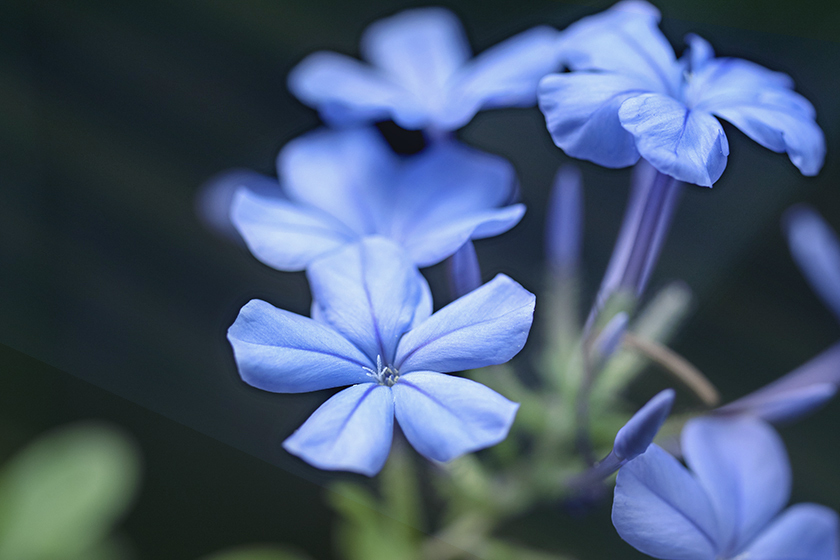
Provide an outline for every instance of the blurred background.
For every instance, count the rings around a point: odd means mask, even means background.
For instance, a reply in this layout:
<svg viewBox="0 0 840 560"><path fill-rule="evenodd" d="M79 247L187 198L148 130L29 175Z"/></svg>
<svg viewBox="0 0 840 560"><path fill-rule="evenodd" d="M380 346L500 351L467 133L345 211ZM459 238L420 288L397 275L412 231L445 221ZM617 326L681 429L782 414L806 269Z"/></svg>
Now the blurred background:
<svg viewBox="0 0 840 560"><path fill-rule="evenodd" d="M140 558L183 559L246 542L288 542L318 558L334 558L330 542L332 514L324 504L324 483L355 476L319 472L285 453L279 445L328 395L275 395L253 389L239 380L224 333L243 304L255 296L297 313L308 313L310 294L303 274L278 273L257 262L245 249L205 227L196 216L196 196L209 177L233 167L273 174L275 154L287 141L320 125L316 113L297 102L285 88L285 75L306 53L323 48L358 56L358 39L368 23L418 3L381 0L200 0L126 2L6 0L0 4L0 462L47 429L78 419L101 419L131 434L143 453L142 490L121 528ZM651 288L683 278L696 295L695 314L673 346L709 376L728 401L789 371L839 339L840 328L805 283L790 257L778 222L785 207L804 200L816 206L835 228L840 228L840 4L831 1L725 0L655 2L665 16L661 27L680 53L686 32L699 32L723 55L744 57L793 76L799 90L814 104L828 143L827 163L818 178L803 178L786 157L761 148L726 123L732 153L725 174L713 189L687 188ZM522 223L504 236L476 243L486 280L503 271L539 295L543 282L542 234L547 193L557 166L570 161L551 142L538 109L486 111L458 133L463 141L509 158L517 168L528 212ZM817 415L782 430L795 471L794 501L814 500L840 510L839 448L840 404L834 402ZM609 2L459 0L441 3L459 14L476 53L532 25L549 24L561 29L581 17L609 7ZM505 531L533 545L563 550L582 559L643 557L619 540L609 521L609 502L582 516L549 506L512 524ZM591 301L618 231L630 170L605 170L584 163L586 215L584 303ZM629 397L639 403L671 380L652 371ZM443 279L440 267L427 271L433 285ZM676 407L685 411L695 403L683 394Z"/></svg>

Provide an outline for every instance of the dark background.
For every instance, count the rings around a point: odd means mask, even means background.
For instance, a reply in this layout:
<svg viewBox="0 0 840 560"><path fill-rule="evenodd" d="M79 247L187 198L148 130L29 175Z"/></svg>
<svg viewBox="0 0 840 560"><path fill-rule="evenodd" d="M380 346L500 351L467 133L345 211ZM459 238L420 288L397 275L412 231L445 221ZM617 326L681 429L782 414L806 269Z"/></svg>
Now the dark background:
<svg viewBox="0 0 840 560"><path fill-rule="evenodd" d="M195 196L208 177L235 166L271 174L276 153L285 142L318 125L317 115L294 100L285 88L285 75L306 53L322 48L357 55L359 35L368 23L415 2L298 0L93 2L7 2L0 7L0 459L46 429L79 418L102 418L126 429L139 443L146 459L143 492L123 528L142 558L193 558L225 546L255 541L292 543L319 558L330 557L331 516L322 501L323 482L347 476L321 473L284 453L279 444L325 398L325 394L277 395L256 391L239 381L224 334L242 304L255 296L296 312L307 313L309 295L304 275L272 272L239 247L204 227L195 216ZM836 2L704 1L657 2L664 13L663 29L680 53L684 33L694 30L712 42L719 54L744 57L793 75L799 90L814 103L828 142L828 159L818 178L803 178L786 158L757 146L726 124L732 150L727 170L713 190L691 187L684 197L652 285L683 278L697 295L694 317L673 345L711 378L730 400L790 370L837 340L840 328L804 282L789 256L778 222L785 207L804 200L816 205L835 228L840 227L840 171L836 151L840 143L840 9ZM569 160L551 143L537 109L484 112L459 133L463 140L509 158L517 168L529 213L513 232L477 244L486 280L502 270L539 295L542 275L542 231L547 190L558 165ZM782 430L795 469L795 501L813 500L840 509L837 432L840 427L840 405L833 403L818 415ZM535 24L565 25L610 5L544 1L461 0L445 3L460 15L476 52ZM586 517L572 517L559 508L546 508L514 523L508 530L522 540L576 554L581 559L642 557L615 536L606 503ZM586 183L585 272L591 296L606 263L620 221L629 173L582 164ZM651 385L665 385L659 374L651 374ZM650 396L645 385L636 397Z"/></svg>

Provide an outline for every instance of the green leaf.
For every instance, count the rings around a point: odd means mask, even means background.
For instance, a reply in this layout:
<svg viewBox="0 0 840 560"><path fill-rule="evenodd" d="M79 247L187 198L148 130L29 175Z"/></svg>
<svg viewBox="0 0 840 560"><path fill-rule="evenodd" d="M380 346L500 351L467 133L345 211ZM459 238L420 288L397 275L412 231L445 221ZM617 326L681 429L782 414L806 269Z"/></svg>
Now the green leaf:
<svg viewBox="0 0 840 560"><path fill-rule="evenodd" d="M7 463L0 474L0 560L56 560L79 557L106 537L131 503L137 489L139 474L139 454L128 438L115 429L96 424L80 424L58 430L38 439L20 452Z"/></svg>

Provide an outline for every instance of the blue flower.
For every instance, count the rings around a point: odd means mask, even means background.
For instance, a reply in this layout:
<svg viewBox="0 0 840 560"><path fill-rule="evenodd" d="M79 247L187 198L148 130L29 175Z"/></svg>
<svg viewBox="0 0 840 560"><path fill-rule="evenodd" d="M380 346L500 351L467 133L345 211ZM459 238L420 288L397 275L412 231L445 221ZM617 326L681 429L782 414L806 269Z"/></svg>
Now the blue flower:
<svg viewBox="0 0 840 560"><path fill-rule="evenodd" d="M654 444L645 453L623 466L617 477L612 518L619 535L638 550L653 557L670 560L729 560L742 559L835 560L838 546L838 516L833 510L814 504L799 504L782 511L789 498L791 483L790 467L782 441L769 425L751 418L726 419L702 418L689 421L682 432L682 450L690 472L673 457Z"/></svg>
<svg viewBox="0 0 840 560"><path fill-rule="evenodd" d="M800 205L789 209L785 216L786 231L791 252L795 260L814 290L818 294L833 313L840 319L840 241L835 233L818 212L808 206Z"/></svg>
<svg viewBox="0 0 840 560"><path fill-rule="evenodd" d="M723 173L730 147L717 116L730 122L755 141L776 152L785 152L804 175L815 175L822 166L825 150L824 134L816 124L814 107L802 96L794 92L791 77L738 58L715 58L709 43L695 35L687 35L688 50L679 61L658 28L659 12L643 1L621 2L609 10L579 21L564 31L561 50L572 73L547 75L540 83L539 102L554 142L569 155L614 168L632 165L642 156L658 170L681 181L710 187Z"/></svg>
<svg viewBox="0 0 840 560"><path fill-rule="evenodd" d="M790 421L815 410L833 398L840 387L840 342L800 367L770 384L715 411L718 415L745 414L755 416L770 422ZM840 242L836 234L817 212L808 206L800 205L789 209L785 216L785 227L792 255L813 288L831 310L840 318Z"/></svg>
<svg viewBox="0 0 840 560"><path fill-rule="evenodd" d="M543 76L558 69L557 31L542 25L508 39L470 61L471 52L462 27L454 14L442 7L407 10L372 24L364 33L361 43L361 53L370 65L334 52L317 52L310 55L291 71L288 81L289 89L304 103L318 109L325 121L335 125L356 124L367 121L392 119L403 128L453 130L466 125L479 110L502 107L535 105L537 84Z"/></svg>
<svg viewBox="0 0 840 560"><path fill-rule="evenodd" d="M498 235L516 225L524 213L524 205L511 203L517 188L513 168L505 159L475 150L455 141L437 143L420 154L404 159L393 153L374 129L349 129L338 131L317 131L292 141L278 155L278 171L286 198L270 196L243 188L235 194L231 210L231 219L254 255L267 265L285 271L303 270L313 261L347 244L371 235L386 236L402 246L417 266L433 265L452 254L468 241Z"/></svg>
<svg viewBox="0 0 840 560"><path fill-rule="evenodd" d="M227 333L242 380L265 391L291 393L312 391L351 385L328 400L283 444L287 450L321 469L354 471L372 476L382 468L389 452L395 417L409 442L426 458L446 462L460 455L495 444L505 438L519 406L482 385L467 379L440 374L507 362L524 346L532 321L535 297L503 274L432 315L429 287L398 246L381 237L370 237L313 263L307 272L313 295L311 320L256 299L245 305Z"/></svg>

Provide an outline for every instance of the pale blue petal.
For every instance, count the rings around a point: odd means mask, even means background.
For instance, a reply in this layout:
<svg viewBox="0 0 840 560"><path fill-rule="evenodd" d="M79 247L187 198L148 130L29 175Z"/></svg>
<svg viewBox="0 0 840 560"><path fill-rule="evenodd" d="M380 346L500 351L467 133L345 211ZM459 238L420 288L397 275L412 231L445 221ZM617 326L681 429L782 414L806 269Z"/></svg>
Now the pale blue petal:
<svg viewBox="0 0 840 560"><path fill-rule="evenodd" d="M763 146L779 153L786 152L794 165L806 176L816 175L823 165L826 148L823 132L813 118L798 110L800 96L796 93L788 90L770 90L758 94L752 102L743 104L727 103L719 99L715 104L709 103L703 104L714 114L730 122L752 139Z"/></svg>
<svg viewBox="0 0 840 560"><path fill-rule="evenodd" d="M682 431L682 449L688 465L696 475L712 501L720 524L722 557L732 557L754 538L788 501L791 487L791 472L784 445L776 432L767 424L759 420L743 417L729 419L707 417L690 420Z"/></svg>
<svg viewBox="0 0 840 560"><path fill-rule="evenodd" d="M287 83L290 91L305 104L318 109L323 119L334 125L344 126L386 118L395 110L406 110L406 93L403 88L389 80L385 74L359 61L341 54L329 52L317 52L308 56L295 67L289 74Z"/></svg>
<svg viewBox="0 0 840 560"><path fill-rule="evenodd" d="M461 455L494 445L505 439L513 422L519 405L510 401L483 385L469 380L428 371L403 374L393 388L396 418L407 439L419 453L430 459L438 461L449 461Z"/></svg>
<svg viewBox="0 0 840 560"><path fill-rule="evenodd" d="M231 208L231 221L255 257L267 265L280 270L289 271L302 270L315 259L333 251L354 239L355 235L347 226L320 210L295 204L277 197L267 197L241 188L234 196Z"/></svg>
<svg viewBox="0 0 840 560"><path fill-rule="evenodd" d="M798 265L813 289L817 293L832 312L840 319L840 241L834 231L816 211L806 206L797 206L787 211L785 218L786 231L791 252Z"/></svg>
<svg viewBox="0 0 840 560"><path fill-rule="evenodd" d="M787 422L804 416L820 408L833 398L837 392L837 386L829 383L816 383L816 384L784 390L769 390L770 386L735 401L713 412L717 415L727 415L740 414L753 416L771 423Z"/></svg>
<svg viewBox="0 0 840 560"><path fill-rule="evenodd" d="M384 465L389 453L393 435L394 401L391 390L384 386L367 382L344 390L336 394L317 409L303 425L284 441L283 446L287 451L301 458L316 467L327 470L345 470L372 476L378 473Z"/></svg>
<svg viewBox="0 0 840 560"><path fill-rule="evenodd" d="M558 170L549 202L546 229L546 250L548 262L554 272L563 277L572 277L576 275L579 263L582 244L583 216L582 177L579 168L573 165L564 165Z"/></svg>
<svg viewBox="0 0 840 560"><path fill-rule="evenodd" d="M685 100L691 108L714 114L730 122L752 139L765 147L779 153L787 152L792 162L806 175L815 175L822 166L825 153L825 142L823 133L814 121L815 113L813 106L802 96L792 90L793 83L790 77L744 60L731 58L720 58L709 61L700 69L691 74L686 85ZM692 50L700 39L695 37L692 43Z"/></svg>
<svg viewBox="0 0 840 560"><path fill-rule="evenodd" d="M685 36L685 41L689 46L687 54L688 58L688 71L693 73L702 72L708 63L714 60L714 50L709 42L695 34L690 33ZM689 82L694 81L693 75Z"/></svg>
<svg viewBox="0 0 840 560"><path fill-rule="evenodd" d="M469 147L459 142L452 141L439 144L406 162L397 184L393 185L392 206L389 212L391 221L387 234L407 249L418 266L434 264L453 253L469 239L495 235L515 225L521 216L520 212L509 212L509 208L498 208L510 203L515 192L516 179L513 167L507 160ZM511 214L519 214L512 220Z"/></svg>
<svg viewBox="0 0 840 560"><path fill-rule="evenodd" d="M582 19L571 25L563 32L561 48L565 63L574 71L615 72L634 77L643 83L646 90L672 95L676 93L681 77L681 69L677 62L672 48L657 26L660 18L658 10L646 2L633 1L618 3L608 10Z"/></svg>
<svg viewBox="0 0 840 560"><path fill-rule="evenodd" d="M619 470L617 477L612 512L612 521L619 535L636 549L653 557L670 560L715 560L718 556L718 529L713 509L706 494L695 478L674 458L656 445L652 443L645 453L632 460Z"/></svg>
<svg viewBox="0 0 840 560"><path fill-rule="evenodd" d="M481 367L506 362L519 352L524 345L532 324L535 296L506 276L500 273L491 281L438 311L425 322L403 336L397 351L396 365L402 373L421 370L449 372Z"/></svg>
<svg viewBox="0 0 840 560"><path fill-rule="evenodd" d="M370 359L344 338L333 330L313 320L275 307L261 300L252 300L242 308L237 318L228 331L228 339L233 347L234 357L241 376L246 383L266 391L290 393L306 392L370 381L364 369L373 365Z"/></svg>
<svg viewBox="0 0 840 560"><path fill-rule="evenodd" d="M442 8L422 8L403 11L393 16L377 21L367 28L362 38L361 47L363 56L375 66L381 69L410 95L410 103L417 108L410 114L394 113L393 118L399 124L408 128L420 128L429 124L421 115L433 118L446 108L448 84L471 56L470 48L460 22L452 12Z"/></svg>
<svg viewBox="0 0 840 560"><path fill-rule="evenodd" d="M471 239L479 239L493 237L511 229L520 221L525 212L525 207L522 203L510 206L468 214L462 218L440 223L435 227L430 227L424 232L413 232L410 238L403 241L403 245L417 266L422 267L429 266L454 253L458 248Z"/></svg>
<svg viewBox="0 0 840 560"><path fill-rule="evenodd" d="M379 355L385 365L393 365L395 350L401 337L412 325L418 312L424 313L428 310L424 301L424 280L402 249L386 239L379 237L369 237L346 247L312 263L307 272L314 300L318 301L323 319L364 352L373 362Z"/></svg>
<svg viewBox="0 0 840 560"><path fill-rule="evenodd" d="M743 554L743 558L753 558L757 560L835 560L838 556L838 517L836 512L824 506L806 503L794 505L786 510L765 529Z"/></svg>
<svg viewBox="0 0 840 560"><path fill-rule="evenodd" d="M385 206L400 166L400 160L374 128L357 128L337 131L322 129L304 135L288 143L281 151L277 159L278 174L290 199L320 209L346 224L348 228L360 235L376 233L378 222L386 211Z"/></svg>
<svg viewBox="0 0 840 560"><path fill-rule="evenodd" d="M451 297L456 299L480 287L481 283L481 271L474 245L471 241L466 241L447 261L447 274Z"/></svg>
<svg viewBox="0 0 840 560"><path fill-rule="evenodd" d="M777 380L715 411L719 414L749 414L771 422L792 420L810 412L822 405L833 396L840 384L840 342L801 366Z"/></svg>
<svg viewBox="0 0 840 560"><path fill-rule="evenodd" d="M232 169L216 175L202 185L196 199L196 210L198 215L204 223L220 233L236 239L241 238L231 220L231 208L235 193L241 188L272 198L286 199L285 195L281 189L277 179L245 169Z"/></svg>
<svg viewBox="0 0 840 560"><path fill-rule="evenodd" d="M628 99L648 91L647 86L637 78L614 73L603 74L578 72L548 75L539 83L539 106L545 117L548 130L555 144L572 157L588 160L603 166L613 168L625 167L633 164L640 158L633 136L622 127L618 114L620 105Z"/></svg>
<svg viewBox="0 0 840 560"><path fill-rule="evenodd" d="M450 91L447 112L447 128L456 129L464 125L481 109L516 106L533 106L536 102L537 85L542 77L559 69L559 51L557 43L560 34L549 26L539 26L516 35L487 50L466 65Z"/></svg>
<svg viewBox="0 0 840 560"><path fill-rule="evenodd" d="M670 413L675 397L675 391L667 388L656 395L634 414L631 418L618 432L615 439L613 451L619 459L631 460L647 450L662 425Z"/></svg>
<svg viewBox="0 0 840 560"><path fill-rule="evenodd" d="M628 99L621 104L619 115L622 126L636 138L636 146L640 154L658 170L681 181L704 186L711 186L721 175L726 165L729 148L725 134L719 122L709 113L689 109L680 102L666 96L655 94L645 94Z"/></svg>

